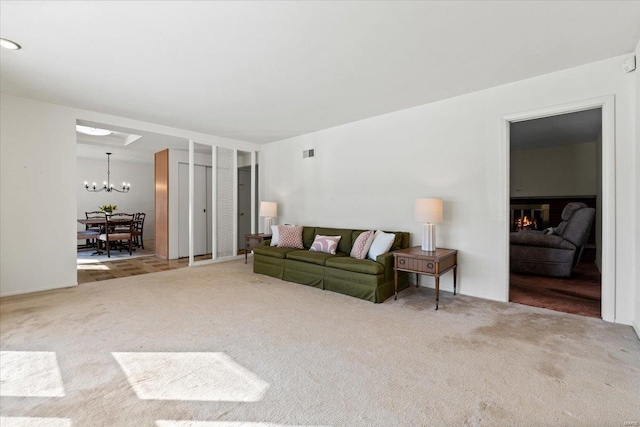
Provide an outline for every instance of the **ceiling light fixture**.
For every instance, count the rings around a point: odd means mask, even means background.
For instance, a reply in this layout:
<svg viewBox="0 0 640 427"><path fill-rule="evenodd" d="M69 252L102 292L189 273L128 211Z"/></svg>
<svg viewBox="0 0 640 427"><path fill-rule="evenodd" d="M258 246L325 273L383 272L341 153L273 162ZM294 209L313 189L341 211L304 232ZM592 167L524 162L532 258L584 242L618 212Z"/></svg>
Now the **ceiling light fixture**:
<svg viewBox="0 0 640 427"><path fill-rule="evenodd" d="M21 49L21 46L17 43L5 38L0 38L0 46L7 49L13 50L17 50Z"/></svg>
<svg viewBox="0 0 640 427"><path fill-rule="evenodd" d="M121 190L114 187L110 182L110 155L113 153L106 153L108 157L107 181L103 182L103 188L98 188L95 182L90 186L86 180L84 184L86 190L92 192L99 192L103 191L110 192L114 191L122 193L127 193L130 189L130 183L123 182Z"/></svg>
<svg viewBox="0 0 640 427"><path fill-rule="evenodd" d="M80 125L76 125L76 128L77 132L88 135L95 136L107 136L112 134L115 132L105 129L91 127Z"/></svg>

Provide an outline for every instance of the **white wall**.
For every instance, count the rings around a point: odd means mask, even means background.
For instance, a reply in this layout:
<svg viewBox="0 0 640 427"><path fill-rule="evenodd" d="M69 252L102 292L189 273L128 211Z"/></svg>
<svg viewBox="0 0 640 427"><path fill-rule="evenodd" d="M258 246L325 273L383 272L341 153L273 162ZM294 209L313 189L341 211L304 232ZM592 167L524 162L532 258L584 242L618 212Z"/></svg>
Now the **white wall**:
<svg viewBox="0 0 640 427"><path fill-rule="evenodd" d="M95 181L100 187L106 179L107 163L107 156L102 160L77 158L76 184L77 188L77 218L85 218L85 212L97 211L99 206L106 204L117 205L117 212L124 213L131 213L142 212L146 213L144 228L144 241L153 240L155 228L154 177L154 165L150 163L133 163L111 156L111 181L116 187L124 181L131 183L131 190L127 193L113 192L109 193L101 192L97 193L89 192L84 188L83 184L86 180L90 184ZM82 230L85 226L78 224L78 229Z"/></svg>
<svg viewBox="0 0 640 427"><path fill-rule="evenodd" d="M635 136L635 177L636 189L635 198L636 204L635 227L635 238L636 248L635 257L633 261L636 267L635 285L635 295L632 296L632 301L635 300L635 316L634 327L638 336L640 337L640 40L635 49L636 60L638 68L632 73L635 85L635 115L636 119Z"/></svg>
<svg viewBox="0 0 640 427"><path fill-rule="evenodd" d="M510 184L511 197L567 196L597 195L596 146L595 141L581 144L576 144L546 148L511 151Z"/></svg>
<svg viewBox="0 0 640 427"><path fill-rule="evenodd" d="M261 149L256 144L145 122L52 104L1 94L0 111L0 296L77 285L76 259L77 199L78 176L76 170L76 120L111 124L119 127L135 129L205 142L211 144L250 151Z"/></svg>
<svg viewBox="0 0 640 427"><path fill-rule="evenodd" d="M570 102L614 94L616 122L616 222L618 226L616 238L616 321L630 323L634 317L636 240L624 225L637 223L635 177L635 99L633 76L621 71L621 56L607 60L352 123L318 132L265 145L261 155L260 183L265 199L279 202L279 222L301 224L411 231L413 244L419 241L421 226L413 221L413 203L417 197L442 197L444 201L444 222L437 227L438 246L459 248L459 288L462 293L497 300L504 299L505 276L508 266L506 240L508 213L502 209L508 199L508 160L501 136L502 116ZM302 150L316 148L316 158L302 159ZM445 289L452 289L451 277L443 276L442 284Z"/></svg>
<svg viewBox="0 0 640 427"><path fill-rule="evenodd" d="M48 105L10 96L2 95L0 103L0 292L2 296L47 289L71 286L77 284L76 261L76 190L77 186L75 117L70 109L63 107L52 108Z"/></svg>

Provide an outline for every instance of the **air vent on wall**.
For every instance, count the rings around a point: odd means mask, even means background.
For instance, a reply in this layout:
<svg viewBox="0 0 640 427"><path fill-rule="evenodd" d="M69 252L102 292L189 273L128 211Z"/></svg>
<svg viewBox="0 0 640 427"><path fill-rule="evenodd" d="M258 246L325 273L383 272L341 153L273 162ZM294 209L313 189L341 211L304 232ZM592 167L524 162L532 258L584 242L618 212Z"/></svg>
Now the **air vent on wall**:
<svg viewBox="0 0 640 427"><path fill-rule="evenodd" d="M310 158L315 156L315 151L314 149L310 149L308 150L304 150L303 153L303 158Z"/></svg>

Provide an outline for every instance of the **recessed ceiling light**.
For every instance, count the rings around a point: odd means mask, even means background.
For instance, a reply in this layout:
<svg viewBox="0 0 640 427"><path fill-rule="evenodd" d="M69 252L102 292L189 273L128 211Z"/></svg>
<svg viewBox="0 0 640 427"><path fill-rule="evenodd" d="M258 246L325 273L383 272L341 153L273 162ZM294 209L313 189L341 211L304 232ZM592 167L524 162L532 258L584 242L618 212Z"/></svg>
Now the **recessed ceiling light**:
<svg viewBox="0 0 640 427"><path fill-rule="evenodd" d="M109 130L98 128L91 127L80 125L76 125L76 128L77 132L93 136L107 136L113 134L113 132Z"/></svg>
<svg viewBox="0 0 640 427"><path fill-rule="evenodd" d="M10 40L4 38L0 38L0 46L12 50L17 50L22 49L20 45Z"/></svg>

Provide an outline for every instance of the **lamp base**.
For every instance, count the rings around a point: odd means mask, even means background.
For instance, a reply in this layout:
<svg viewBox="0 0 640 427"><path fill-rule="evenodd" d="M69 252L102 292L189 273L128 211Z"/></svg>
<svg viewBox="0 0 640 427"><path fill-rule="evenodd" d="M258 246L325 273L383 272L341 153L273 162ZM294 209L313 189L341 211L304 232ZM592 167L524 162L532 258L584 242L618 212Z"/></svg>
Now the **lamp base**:
<svg viewBox="0 0 640 427"><path fill-rule="evenodd" d="M265 229L264 233L267 234L271 234L272 218L270 217L265 217Z"/></svg>
<svg viewBox="0 0 640 427"><path fill-rule="evenodd" d="M423 230L421 250L425 251L429 251L431 252L436 250L436 242L435 225L431 223L423 224Z"/></svg>

